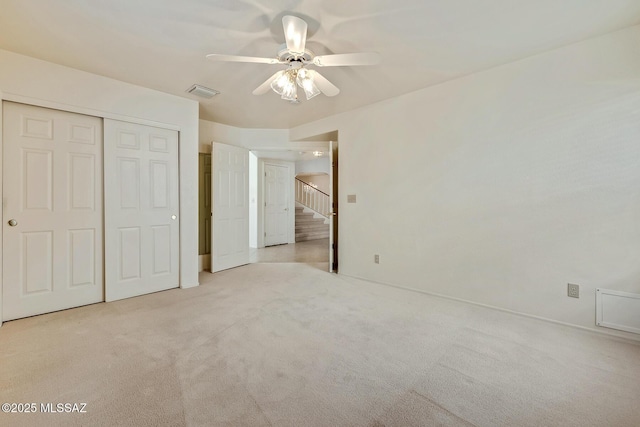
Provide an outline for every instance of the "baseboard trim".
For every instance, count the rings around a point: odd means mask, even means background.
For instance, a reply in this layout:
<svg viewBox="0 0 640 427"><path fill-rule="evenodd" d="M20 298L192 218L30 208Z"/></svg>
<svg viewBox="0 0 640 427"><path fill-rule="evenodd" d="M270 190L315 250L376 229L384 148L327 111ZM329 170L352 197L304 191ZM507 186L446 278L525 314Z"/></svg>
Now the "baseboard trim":
<svg viewBox="0 0 640 427"><path fill-rule="evenodd" d="M446 295L409 287L369 279L354 275L339 273L342 276L348 277L376 284L414 292L440 298L482 307L499 311L523 317L539 320L584 331L603 335L630 343L637 344L640 342L640 337L631 336L624 332L619 332L606 330L594 329L587 327L544 317L516 311L500 307Z"/></svg>

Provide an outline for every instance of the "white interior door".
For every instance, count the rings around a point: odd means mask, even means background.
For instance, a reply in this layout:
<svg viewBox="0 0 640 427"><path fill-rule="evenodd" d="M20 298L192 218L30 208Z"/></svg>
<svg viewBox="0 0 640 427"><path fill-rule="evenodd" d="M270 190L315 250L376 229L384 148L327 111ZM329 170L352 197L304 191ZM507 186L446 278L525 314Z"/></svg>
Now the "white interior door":
<svg viewBox="0 0 640 427"><path fill-rule="evenodd" d="M9 102L3 105L3 260L3 320L9 320L103 301L102 146L102 119Z"/></svg>
<svg viewBox="0 0 640 427"><path fill-rule="evenodd" d="M105 134L105 266L106 300L111 301L178 287L179 283L179 253L178 135L176 131L105 119L104 124Z"/></svg>
<svg viewBox="0 0 640 427"><path fill-rule="evenodd" d="M213 218L212 239L213 243L212 258L212 271L215 272L235 267L249 263L249 206L248 202L249 186L249 161L248 150L224 144L213 143L213 171L212 175L213 201Z"/></svg>
<svg viewBox="0 0 640 427"><path fill-rule="evenodd" d="M330 141L330 152L331 164L329 177L331 194L330 199L331 206L329 218L330 229L329 238L329 272L338 272L338 266L338 202L339 198L338 193L338 141Z"/></svg>
<svg viewBox="0 0 640 427"><path fill-rule="evenodd" d="M264 168L265 172L264 191L265 206L264 215L265 239L265 246L284 244L288 243L289 207L289 169L285 166L264 163Z"/></svg>

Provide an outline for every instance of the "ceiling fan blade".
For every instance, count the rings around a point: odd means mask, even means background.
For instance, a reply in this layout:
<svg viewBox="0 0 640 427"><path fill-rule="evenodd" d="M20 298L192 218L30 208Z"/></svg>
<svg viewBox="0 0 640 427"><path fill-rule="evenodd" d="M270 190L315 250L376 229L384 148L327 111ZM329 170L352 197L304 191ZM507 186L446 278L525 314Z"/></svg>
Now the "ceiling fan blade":
<svg viewBox="0 0 640 427"><path fill-rule="evenodd" d="M255 95L262 95L268 92L271 88L271 83L282 75L282 74L286 71L283 70L279 71L274 74L258 87L252 92Z"/></svg>
<svg viewBox="0 0 640 427"><path fill-rule="evenodd" d="M316 86L321 92L327 96L332 97L337 95L340 93L340 89L338 88L318 72L313 70L308 70L313 76L313 81Z"/></svg>
<svg viewBox="0 0 640 427"><path fill-rule="evenodd" d="M292 53L301 55L305 53L305 49L307 33L307 23L298 17L287 15L282 18L287 49Z"/></svg>
<svg viewBox="0 0 640 427"><path fill-rule="evenodd" d="M349 66L372 65L376 65L380 63L381 59L380 54L373 52L368 52L366 53L336 54L316 56L313 60L313 64L319 66Z"/></svg>
<svg viewBox="0 0 640 427"><path fill-rule="evenodd" d="M280 60L273 58L252 57L244 56L240 56L220 54L208 54L205 58L216 61L229 62L234 62L257 63L276 64L280 63Z"/></svg>

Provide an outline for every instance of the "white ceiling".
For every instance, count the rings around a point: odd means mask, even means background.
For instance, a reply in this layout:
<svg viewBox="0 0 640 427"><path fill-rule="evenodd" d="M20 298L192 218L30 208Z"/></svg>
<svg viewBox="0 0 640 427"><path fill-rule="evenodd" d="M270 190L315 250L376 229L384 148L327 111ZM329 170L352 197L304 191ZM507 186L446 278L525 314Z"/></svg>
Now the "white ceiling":
<svg viewBox="0 0 640 427"><path fill-rule="evenodd" d="M184 91L195 82L221 91L220 95L200 103L201 118L235 126L251 128L288 128L529 56L564 45L640 23L640 0L229 0L63 0L0 0L0 48L196 100ZM376 51L382 55L382 65L367 67L323 68L322 73L342 90L334 99L322 95L298 105L289 104L271 92L261 96L252 96L251 91L283 65L216 63L204 58L209 53L274 57L284 39L280 18L288 13L306 19L309 26L307 46L316 54Z"/></svg>

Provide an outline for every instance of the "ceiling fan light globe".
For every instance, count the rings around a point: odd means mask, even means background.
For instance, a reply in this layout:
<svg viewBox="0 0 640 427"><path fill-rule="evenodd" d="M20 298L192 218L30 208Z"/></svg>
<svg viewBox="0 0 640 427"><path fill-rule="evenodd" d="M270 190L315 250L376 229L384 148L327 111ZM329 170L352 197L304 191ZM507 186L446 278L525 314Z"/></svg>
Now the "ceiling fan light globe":
<svg viewBox="0 0 640 427"><path fill-rule="evenodd" d="M306 80L303 85L302 87L305 93L306 99L309 100L320 94L321 92L314 83L310 80Z"/></svg>
<svg viewBox="0 0 640 427"><path fill-rule="evenodd" d="M301 82L311 77L311 73L305 68L300 68L297 73L297 80L298 84L302 87L302 83Z"/></svg>
<svg viewBox="0 0 640 427"><path fill-rule="evenodd" d="M283 91L281 95L281 98L285 100L292 101L296 100L297 98L297 88L295 84L296 83L291 82L290 83Z"/></svg>
<svg viewBox="0 0 640 427"><path fill-rule="evenodd" d="M277 78L271 82L271 87L273 91L280 95L282 95L284 91L290 84L290 79L286 72L285 72Z"/></svg>

